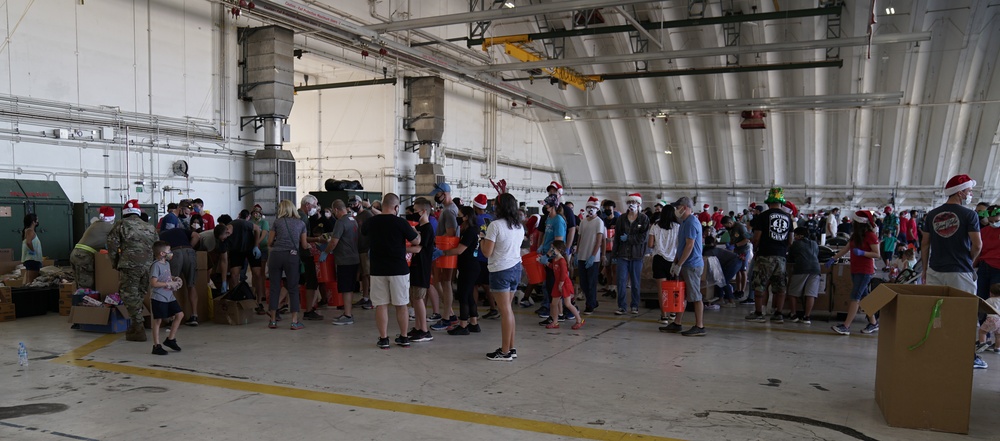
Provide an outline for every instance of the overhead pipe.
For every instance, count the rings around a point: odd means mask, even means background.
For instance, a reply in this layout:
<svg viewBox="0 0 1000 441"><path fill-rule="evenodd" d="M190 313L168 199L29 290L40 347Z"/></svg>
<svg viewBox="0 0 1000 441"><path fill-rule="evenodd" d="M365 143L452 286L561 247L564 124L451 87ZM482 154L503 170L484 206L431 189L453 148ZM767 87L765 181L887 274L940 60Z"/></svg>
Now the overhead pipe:
<svg viewBox="0 0 1000 441"><path fill-rule="evenodd" d="M661 71L651 71L620 73L603 74L597 75L604 81L643 78L670 77L678 76L707 75L729 73L772 71L807 69L834 67L839 68L843 66L843 60L830 60L807 62L779 63L748 66L724 66L704 68L680 69Z"/></svg>
<svg viewBox="0 0 1000 441"><path fill-rule="evenodd" d="M733 15L655 22L640 22L641 27L649 31L683 27L708 26L735 23L819 16L840 15L844 6L842 2L828 7L750 14ZM631 25L610 26L543 32L526 34L532 40L537 40L631 32L635 28ZM481 45L491 38L504 38L504 36L486 38L470 39L466 42L469 47ZM643 2L611 2L618 6ZM566 5L569 2L558 2L547 5ZM531 6L510 9L525 10ZM565 6L563 8L552 12L560 12L566 10ZM399 23L412 22L416 20L396 22ZM450 24L467 23L459 22ZM578 1L573 3L583 3Z"/></svg>
<svg viewBox="0 0 1000 441"><path fill-rule="evenodd" d="M691 101L672 101L649 103L638 103L603 105L577 106L569 109L575 112L592 111L634 110L648 110L669 109L679 112L684 112L696 109L708 108L718 110L726 109L733 110L737 109L741 110L745 107L751 107L772 106L790 104L798 104L819 106L824 104L839 103L854 105L861 105L866 102L883 101L894 101L898 103L904 92L889 92L887 93L864 93L820 96L768 97L719 100Z"/></svg>
<svg viewBox="0 0 1000 441"><path fill-rule="evenodd" d="M397 85L397 78L385 78L381 79L377 79L332 83L300 86L294 87L294 92L298 92L331 89L378 85L384 85L388 84L393 85Z"/></svg>

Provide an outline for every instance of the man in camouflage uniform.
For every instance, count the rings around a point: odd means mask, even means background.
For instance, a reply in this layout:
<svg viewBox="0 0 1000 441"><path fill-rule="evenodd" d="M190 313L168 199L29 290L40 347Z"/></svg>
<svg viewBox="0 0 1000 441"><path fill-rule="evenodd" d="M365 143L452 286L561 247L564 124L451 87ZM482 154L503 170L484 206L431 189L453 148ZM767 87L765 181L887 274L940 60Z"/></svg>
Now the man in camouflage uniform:
<svg viewBox="0 0 1000 441"><path fill-rule="evenodd" d="M108 236L115 220L115 212L112 207L102 206L99 210L98 220L91 224L84 233L79 243L75 245L70 257L70 261L79 288L95 289L95 254L100 250L106 248Z"/></svg>
<svg viewBox="0 0 1000 441"><path fill-rule="evenodd" d="M123 218L115 223L108 237L107 247L112 264L120 272L120 281L119 292L131 318L131 326L126 333L126 341L146 341L142 312L144 297L149 288L149 272L153 261L152 245L158 239L153 226L143 221L140 217L141 211L137 200L129 200L122 210Z"/></svg>

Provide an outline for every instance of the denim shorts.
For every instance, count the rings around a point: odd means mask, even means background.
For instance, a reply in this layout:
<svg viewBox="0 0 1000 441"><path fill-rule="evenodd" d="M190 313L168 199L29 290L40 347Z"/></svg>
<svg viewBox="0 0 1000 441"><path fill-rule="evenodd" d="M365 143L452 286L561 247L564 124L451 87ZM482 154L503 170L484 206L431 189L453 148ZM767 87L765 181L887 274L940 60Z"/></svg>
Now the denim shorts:
<svg viewBox="0 0 1000 441"><path fill-rule="evenodd" d="M851 293L851 301L859 301L869 293L869 285L873 277L873 274L860 274L852 273L851 275L853 286Z"/></svg>
<svg viewBox="0 0 1000 441"><path fill-rule="evenodd" d="M518 263L510 268L496 272L491 272L489 276L490 292L515 292L521 279L522 269L521 263Z"/></svg>

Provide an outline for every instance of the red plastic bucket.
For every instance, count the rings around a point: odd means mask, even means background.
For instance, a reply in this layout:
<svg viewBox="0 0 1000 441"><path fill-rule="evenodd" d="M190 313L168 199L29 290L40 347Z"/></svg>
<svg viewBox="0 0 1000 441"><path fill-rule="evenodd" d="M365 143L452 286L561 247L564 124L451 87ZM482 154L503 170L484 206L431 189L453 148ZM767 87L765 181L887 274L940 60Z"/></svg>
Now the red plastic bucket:
<svg viewBox="0 0 1000 441"><path fill-rule="evenodd" d="M683 282L666 280L661 283L661 309L663 313L680 313L685 311L685 287Z"/></svg>
<svg viewBox="0 0 1000 441"><path fill-rule="evenodd" d="M437 248L443 251L449 250L458 246L459 238L455 236L440 236L435 238L435 243ZM457 268L457 256L442 256L435 261L438 268L447 269L453 269Z"/></svg>
<svg viewBox="0 0 1000 441"><path fill-rule="evenodd" d="M611 252L613 248L613 240L615 237L615 229L610 227L607 231L606 250L604 251Z"/></svg>
<svg viewBox="0 0 1000 441"><path fill-rule="evenodd" d="M332 265L329 265L330 261L330 256L328 256L327 262L320 262L318 253L313 256L316 273L317 282L322 283L327 283L335 280L334 272L332 269Z"/></svg>
<svg viewBox="0 0 1000 441"><path fill-rule="evenodd" d="M538 253L534 252L530 252L522 256L522 265L526 272L529 284L533 285L543 283L545 280L545 275L544 266L537 261Z"/></svg>

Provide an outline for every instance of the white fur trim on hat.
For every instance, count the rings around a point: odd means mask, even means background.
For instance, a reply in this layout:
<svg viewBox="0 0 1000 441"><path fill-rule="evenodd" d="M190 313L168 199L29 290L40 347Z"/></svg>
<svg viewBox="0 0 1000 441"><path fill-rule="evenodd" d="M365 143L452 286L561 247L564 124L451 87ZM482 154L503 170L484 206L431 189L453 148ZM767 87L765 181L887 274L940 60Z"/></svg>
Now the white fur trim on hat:
<svg viewBox="0 0 1000 441"><path fill-rule="evenodd" d="M595 207L595 208L599 207L599 201L597 197L591 196L588 200L586 204L586 207Z"/></svg>
<svg viewBox="0 0 1000 441"><path fill-rule="evenodd" d="M852 221L865 224L869 224L870 220L867 215L868 213L864 211L856 211L858 212L852 213L851 217Z"/></svg>
<svg viewBox="0 0 1000 441"><path fill-rule="evenodd" d="M626 201L626 202L630 202L634 201L639 203L640 205L642 202L641 193L632 193L627 196Z"/></svg>
<svg viewBox="0 0 1000 441"><path fill-rule="evenodd" d="M138 200L133 199L128 201L124 206L122 210L122 215L134 214L139 215L141 214L141 210L139 206Z"/></svg>
<svg viewBox="0 0 1000 441"><path fill-rule="evenodd" d="M475 208L482 209L486 209L488 204L488 200L485 194L478 194L473 200L473 204L472 204Z"/></svg>

